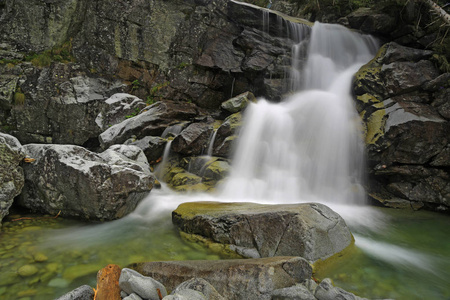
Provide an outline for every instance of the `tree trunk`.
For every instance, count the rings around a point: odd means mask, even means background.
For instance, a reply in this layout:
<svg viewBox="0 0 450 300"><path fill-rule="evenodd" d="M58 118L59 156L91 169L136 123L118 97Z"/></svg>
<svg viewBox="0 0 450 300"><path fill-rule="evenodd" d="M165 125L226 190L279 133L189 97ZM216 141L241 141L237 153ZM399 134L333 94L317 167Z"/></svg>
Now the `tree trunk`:
<svg viewBox="0 0 450 300"><path fill-rule="evenodd" d="M450 25L450 15L443 9L437 4L434 1L430 0L415 0L418 2L422 2L428 6L431 10L439 16L441 20L442 20L448 25Z"/></svg>

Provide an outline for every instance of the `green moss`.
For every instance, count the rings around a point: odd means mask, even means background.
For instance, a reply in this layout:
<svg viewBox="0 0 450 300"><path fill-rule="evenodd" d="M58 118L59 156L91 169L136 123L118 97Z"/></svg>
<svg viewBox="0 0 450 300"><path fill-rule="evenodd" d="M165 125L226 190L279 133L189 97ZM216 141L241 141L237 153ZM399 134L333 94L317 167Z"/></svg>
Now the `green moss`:
<svg viewBox="0 0 450 300"><path fill-rule="evenodd" d="M17 106L23 106L25 102L25 96L18 88L18 90L14 95L14 105Z"/></svg>
<svg viewBox="0 0 450 300"><path fill-rule="evenodd" d="M72 54L72 42L71 40L59 46L51 49L44 51L40 53L32 53L25 57L25 61L31 62L34 66L39 67L45 67L49 66L52 62L56 61L58 62L65 63L74 62L75 60Z"/></svg>
<svg viewBox="0 0 450 300"><path fill-rule="evenodd" d="M234 251L230 249L230 245L218 243L199 235L194 234L190 234L180 231L180 235L183 240L187 242L192 243L198 244L221 257L229 259L238 258L245 258Z"/></svg>
<svg viewBox="0 0 450 300"><path fill-rule="evenodd" d="M372 113L368 118L366 124L366 138L365 140L366 144L375 144L378 140L378 139L384 135L384 132L386 120L386 112L383 108Z"/></svg>

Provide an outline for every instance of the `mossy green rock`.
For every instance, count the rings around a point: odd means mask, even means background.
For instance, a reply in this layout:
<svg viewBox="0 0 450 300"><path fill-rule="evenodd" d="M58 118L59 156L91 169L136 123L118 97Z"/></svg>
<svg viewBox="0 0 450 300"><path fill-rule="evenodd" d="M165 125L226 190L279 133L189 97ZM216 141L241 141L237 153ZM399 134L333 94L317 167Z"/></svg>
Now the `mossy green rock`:
<svg viewBox="0 0 450 300"><path fill-rule="evenodd" d="M251 102L255 102L256 100L255 96L250 92L246 92L242 94L241 94L226 101L221 104L221 108L232 113L236 113L241 111L247 107L250 103Z"/></svg>
<svg viewBox="0 0 450 300"><path fill-rule="evenodd" d="M196 184L201 183L202 179L202 178L196 175L187 172L183 172L181 173L177 173L173 178L171 182L172 187L173 186L192 185Z"/></svg>
<svg viewBox="0 0 450 300"><path fill-rule="evenodd" d="M326 206L321 204L265 205L250 203L189 202L181 204L172 214L172 221L183 232L202 236L214 242L226 245L241 255L248 257L267 257L289 255L303 257L312 262L330 257L353 244L353 237L343 219L336 213Z"/></svg>
<svg viewBox="0 0 450 300"><path fill-rule="evenodd" d="M37 273L38 272L38 268L36 266L32 265L24 265L18 269L18 274L23 277L28 277L33 275Z"/></svg>

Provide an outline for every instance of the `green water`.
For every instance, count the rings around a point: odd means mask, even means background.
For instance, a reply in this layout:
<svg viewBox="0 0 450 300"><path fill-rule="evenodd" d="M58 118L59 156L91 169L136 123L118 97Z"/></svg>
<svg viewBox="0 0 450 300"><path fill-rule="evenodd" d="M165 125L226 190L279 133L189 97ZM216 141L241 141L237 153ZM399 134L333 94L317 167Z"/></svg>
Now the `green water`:
<svg viewBox="0 0 450 300"><path fill-rule="evenodd" d="M320 278L330 277L335 285L362 296L369 298L387 298L401 300L423 299L432 300L450 299L450 216L426 211L407 211L379 208L388 218L382 229L376 232L360 232L355 228L351 229L355 235L357 250L352 255L337 262L327 270L316 275Z"/></svg>
<svg viewBox="0 0 450 300"><path fill-rule="evenodd" d="M39 219L40 216L24 215L8 217L4 222L0 236L0 299L9 300L47 300L56 298L75 288L85 284L95 287L97 271L111 263L124 267L131 263L146 261L175 260L210 259L220 259L219 256L209 253L199 246L186 243L180 238L170 221L170 213L159 220L155 220L151 224L134 220L121 220L108 224L88 225L62 218L52 219ZM12 218L29 217L33 220L12 221Z"/></svg>
<svg viewBox="0 0 450 300"><path fill-rule="evenodd" d="M8 217L4 222L0 238L0 299L11 300L43 300L54 299L79 286L87 284L95 288L97 271L112 262L122 267L134 262L166 260L221 259L217 255L207 252L200 246L184 242L172 225L169 210L150 222L137 218L127 218L106 224L88 225L62 218L52 219L38 219L42 216L25 215ZM430 212L416 212L382 209L383 214L390 216L381 230L374 232L353 228L357 245L364 241L351 257L342 259L325 271L315 275L320 278L331 277L336 285L366 298L421 299L450 299L450 217ZM394 261L390 262L370 253L370 251L384 255ZM34 274L27 276L19 276L19 270L29 272ZM20 217L31 217L31 220L11 221Z"/></svg>

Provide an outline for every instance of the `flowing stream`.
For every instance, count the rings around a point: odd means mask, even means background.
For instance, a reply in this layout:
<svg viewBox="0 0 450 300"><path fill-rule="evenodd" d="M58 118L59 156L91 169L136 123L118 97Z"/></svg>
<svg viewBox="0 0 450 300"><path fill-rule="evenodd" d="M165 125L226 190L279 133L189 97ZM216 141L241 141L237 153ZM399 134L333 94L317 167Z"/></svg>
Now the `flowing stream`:
<svg viewBox="0 0 450 300"><path fill-rule="evenodd" d="M325 203L342 215L355 234L356 246L353 254L317 274L318 278L330 277L339 285L362 296L403 299L448 299L450 295L448 284L450 280L450 246L445 242L450 235L450 220L444 216L426 212L392 211L366 206L363 186L364 146L361 140L360 120L354 109L350 91L352 77L359 67L371 59L377 48L376 42L368 36L363 36L349 31L342 26L315 23L310 36L307 61L302 63L302 70L292 75L298 82L292 86L298 91L277 105L261 99L246 110L244 123L233 161L233 170L216 195L178 195L164 187L160 190L153 190L131 215L117 221L95 225L85 225L60 218L50 219L10 217L4 225L0 247L0 299L51 299L83 284L95 285L95 273L110 262L124 267L133 262L157 260L216 259L223 258L194 244L182 241L170 222L170 213L181 202L206 200L223 201L242 201L264 203L293 203L314 201ZM31 275L19 276L16 271L27 265Z"/></svg>

